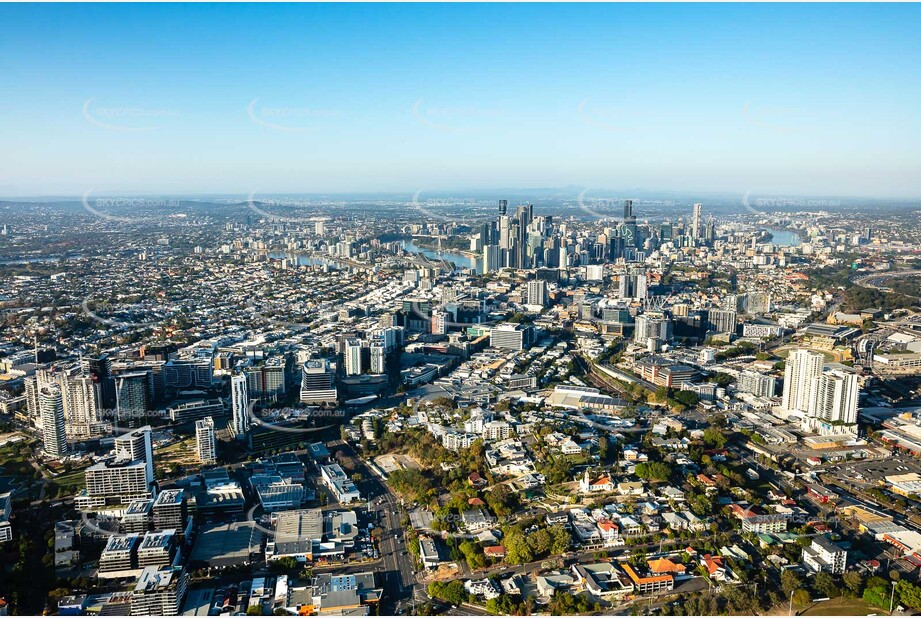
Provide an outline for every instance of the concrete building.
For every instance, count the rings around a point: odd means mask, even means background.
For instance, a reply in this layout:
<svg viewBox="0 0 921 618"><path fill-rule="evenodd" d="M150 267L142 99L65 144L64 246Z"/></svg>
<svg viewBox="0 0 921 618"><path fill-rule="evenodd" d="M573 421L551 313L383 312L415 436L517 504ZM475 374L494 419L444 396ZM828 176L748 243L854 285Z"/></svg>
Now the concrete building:
<svg viewBox="0 0 921 618"><path fill-rule="evenodd" d="M825 571L832 574L842 574L846 571L847 551L823 536L817 536L812 539L811 544L803 549L802 562L807 568L813 572Z"/></svg>
<svg viewBox="0 0 921 618"><path fill-rule="evenodd" d="M196 439L198 459L203 464L211 464L216 463L217 459L216 454L216 444L213 420L211 416L198 420L195 425L196 431Z"/></svg>

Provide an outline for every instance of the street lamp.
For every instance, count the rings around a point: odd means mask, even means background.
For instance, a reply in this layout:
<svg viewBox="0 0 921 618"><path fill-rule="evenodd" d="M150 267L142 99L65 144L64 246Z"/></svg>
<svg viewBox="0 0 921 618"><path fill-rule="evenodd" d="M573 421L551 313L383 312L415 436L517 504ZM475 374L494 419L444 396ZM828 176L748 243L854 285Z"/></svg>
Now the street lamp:
<svg viewBox="0 0 921 618"><path fill-rule="evenodd" d="M792 612L793 598L795 591L796 590L791 590L790 597L788 612L788 616L792 616Z"/></svg>
<svg viewBox="0 0 921 618"><path fill-rule="evenodd" d="M894 594L897 582L898 581L893 581L891 582L892 588L891 587L890 608L889 613L891 616L893 612L894 598Z"/></svg>

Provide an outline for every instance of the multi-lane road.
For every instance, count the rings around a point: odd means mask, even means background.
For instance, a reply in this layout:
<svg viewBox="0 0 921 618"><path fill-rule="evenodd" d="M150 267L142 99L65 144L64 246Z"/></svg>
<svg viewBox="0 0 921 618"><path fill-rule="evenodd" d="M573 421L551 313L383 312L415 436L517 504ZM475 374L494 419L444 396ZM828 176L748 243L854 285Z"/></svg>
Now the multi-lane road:
<svg viewBox="0 0 921 618"><path fill-rule="evenodd" d="M404 534L400 524L400 517L398 500L388 487L364 462L346 442L339 441L331 444L342 451L354 461L360 470L362 479L358 484L362 495L367 499L369 510L376 513L379 526L383 530L379 543L383 570L379 572L380 584L384 591L384 598L382 604L382 614L394 614L412 605L416 590L423 591L422 586L417 583L413 565L413 559L407 549Z"/></svg>

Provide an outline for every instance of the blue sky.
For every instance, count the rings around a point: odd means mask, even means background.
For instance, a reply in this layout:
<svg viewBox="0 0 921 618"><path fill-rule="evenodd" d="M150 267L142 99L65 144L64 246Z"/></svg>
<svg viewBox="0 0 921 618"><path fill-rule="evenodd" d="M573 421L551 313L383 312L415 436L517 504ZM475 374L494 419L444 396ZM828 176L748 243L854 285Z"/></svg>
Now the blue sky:
<svg viewBox="0 0 921 618"><path fill-rule="evenodd" d="M916 5L670 5L563 5L541 4L483 5L6 5L0 12L0 195L55 195L94 192L233 193L453 190L573 185L594 188L921 197L920 7Z"/></svg>

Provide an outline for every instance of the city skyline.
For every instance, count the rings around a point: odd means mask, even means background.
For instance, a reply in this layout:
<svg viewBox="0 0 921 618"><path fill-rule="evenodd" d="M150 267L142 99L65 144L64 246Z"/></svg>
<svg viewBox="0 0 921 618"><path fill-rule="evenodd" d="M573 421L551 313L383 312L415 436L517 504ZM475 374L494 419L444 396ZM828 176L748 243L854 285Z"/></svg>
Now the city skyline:
<svg viewBox="0 0 921 618"><path fill-rule="evenodd" d="M18 197L114 192L188 194L271 192L325 193L499 190L504 187L642 187L652 191L765 193L901 198L921 197L918 152L917 84L907 79L920 54L911 26L919 14L916 6L690 6L662 5L278 6L231 5L216 11L206 6L46 6L3 6L6 99L0 117L6 145L0 195Z"/></svg>

